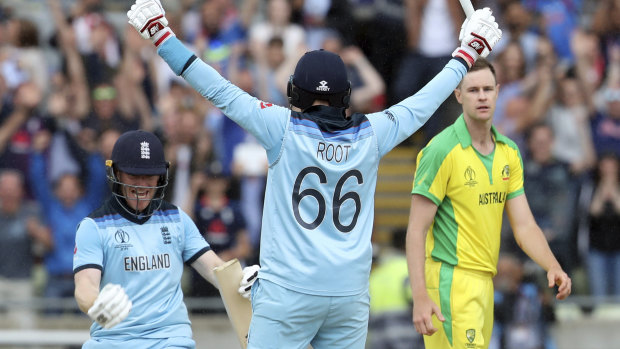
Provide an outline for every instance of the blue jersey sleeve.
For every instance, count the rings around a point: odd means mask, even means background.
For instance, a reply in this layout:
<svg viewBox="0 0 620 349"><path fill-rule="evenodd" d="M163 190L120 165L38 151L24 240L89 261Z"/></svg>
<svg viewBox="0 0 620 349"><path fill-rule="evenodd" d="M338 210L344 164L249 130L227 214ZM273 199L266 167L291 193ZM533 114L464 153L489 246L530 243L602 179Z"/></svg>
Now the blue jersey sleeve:
<svg viewBox="0 0 620 349"><path fill-rule="evenodd" d="M179 209L179 213L185 235L185 243L183 251L183 261L190 264L204 253L210 249L210 246L200 233L194 222L192 220L185 212Z"/></svg>
<svg viewBox="0 0 620 349"><path fill-rule="evenodd" d="M84 218L78 226L75 239L74 255L73 260L73 269L74 273L87 268L96 268L101 270L104 263L103 245L101 239L96 223L90 218Z"/></svg>
<svg viewBox="0 0 620 349"><path fill-rule="evenodd" d="M386 155L390 150L410 136L422 126L453 91L468 71L465 65L453 58L431 81L415 94L381 112L368 114L368 118L377 137L380 157Z"/></svg>
<svg viewBox="0 0 620 349"><path fill-rule="evenodd" d="M158 53L176 74L181 76L197 91L217 107L228 117L237 123L248 132L255 136L266 150L270 161L273 162L278 155L283 136L290 118L290 109L261 101L242 90L224 78L214 69L199 59L196 59L192 52L187 48L177 38L173 37L162 44L158 49Z"/></svg>

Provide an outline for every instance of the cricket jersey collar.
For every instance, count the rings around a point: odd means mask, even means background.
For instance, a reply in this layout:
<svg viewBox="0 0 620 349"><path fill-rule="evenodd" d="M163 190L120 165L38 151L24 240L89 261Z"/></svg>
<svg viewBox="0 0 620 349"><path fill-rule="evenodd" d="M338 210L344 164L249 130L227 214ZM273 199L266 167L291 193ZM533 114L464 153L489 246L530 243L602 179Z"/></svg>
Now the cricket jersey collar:
<svg viewBox="0 0 620 349"><path fill-rule="evenodd" d="M346 114L346 109L320 105L316 105L309 108L302 112L292 112L292 116L299 119L306 119L316 123L320 130L328 132L335 132L348 129L352 127L356 127L367 120L365 114L356 113L347 119Z"/></svg>
<svg viewBox="0 0 620 349"><path fill-rule="evenodd" d="M141 225L145 223L150 219L151 215L145 216L137 216L132 214L128 212L126 208L123 207L119 200L124 200L115 196L109 198L110 205L113 209L124 218L134 223ZM149 205L153 203L151 202Z"/></svg>
<svg viewBox="0 0 620 349"><path fill-rule="evenodd" d="M467 128L464 118L463 114L461 114L454 124L454 129L460 144L461 144L462 148L466 148L472 145L471 136ZM491 127L491 131L496 142L500 142L506 144L510 140L505 136L499 133L493 124Z"/></svg>

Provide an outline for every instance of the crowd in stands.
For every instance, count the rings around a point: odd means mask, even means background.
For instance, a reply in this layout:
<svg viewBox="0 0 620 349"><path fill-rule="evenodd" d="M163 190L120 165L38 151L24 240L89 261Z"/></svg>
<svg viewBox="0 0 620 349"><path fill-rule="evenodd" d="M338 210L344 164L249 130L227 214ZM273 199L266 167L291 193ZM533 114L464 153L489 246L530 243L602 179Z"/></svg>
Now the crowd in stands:
<svg viewBox="0 0 620 349"><path fill-rule="evenodd" d="M166 199L188 212L219 255L254 263L258 255L263 194L268 161L259 143L177 77L159 57L149 41L143 40L135 30L111 18L125 10L123 1L85 0L32 0L36 5L0 6L0 239L5 246L0 256L0 296L17 298L35 293L29 281L34 262L43 264L48 278L42 295L53 297L72 297L72 260L75 226L108 195L104 164L116 139L126 130L143 129L157 133L165 144L166 157L172 164ZM566 271L586 270L588 279L580 291L597 297L620 296L620 22L620 0L478 0L473 7L491 7L505 35L489 58L497 69L500 90L494 122L497 129L517 142L524 160L525 188L534 215ZM286 84L298 58L307 51L322 48L338 53L346 64L352 86L351 112L375 112L416 92L447 63L456 44L464 14L457 2L445 0L187 0L163 3L172 29L199 57L217 69L225 77L265 103L287 105ZM511 323L548 320L518 315L525 303L544 310L549 301L532 272L514 245L511 232L505 228L496 299L502 314L497 347L511 348ZM410 144L421 145L459 116L459 105L451 96L422 129L424 142L411 139ZM537 343L522 343L520 348L540 348L546 340L542 332ZM214 294L203 285L193 284L193 295ZM43 36L41 17L54 30ZM37 16L22 7L38 8ZM28 326L28 315L18 319Z"/></svg>

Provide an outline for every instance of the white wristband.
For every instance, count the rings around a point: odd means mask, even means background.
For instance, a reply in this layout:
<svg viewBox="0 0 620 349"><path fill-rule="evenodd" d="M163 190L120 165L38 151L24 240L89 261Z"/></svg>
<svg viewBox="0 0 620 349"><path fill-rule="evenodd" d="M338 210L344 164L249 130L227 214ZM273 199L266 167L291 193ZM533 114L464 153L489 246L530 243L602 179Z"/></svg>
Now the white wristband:
<svg viewBox="0 0 620 349"><path fill-rule="evenodd" d="M175 36L174 32L168 27L165 27L165 28L161 30L154 34L151 38L151 40L156 47L158 47L164 42L170 38Z"/></svg>

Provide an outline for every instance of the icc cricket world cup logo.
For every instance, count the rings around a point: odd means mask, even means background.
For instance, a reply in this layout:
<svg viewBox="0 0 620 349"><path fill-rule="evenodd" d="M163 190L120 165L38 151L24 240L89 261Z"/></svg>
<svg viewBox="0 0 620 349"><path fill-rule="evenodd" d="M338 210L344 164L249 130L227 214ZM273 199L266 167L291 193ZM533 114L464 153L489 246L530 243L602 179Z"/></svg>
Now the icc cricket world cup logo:
<svg viewBox="0 0 620 349"><path fill-rule="evenodd" d="M468 166L464 173L465 181L465 185L469 186L470 187L474 187L477 183L476 179L476 175L475 171L470 167L472 166Z"/></svg>

